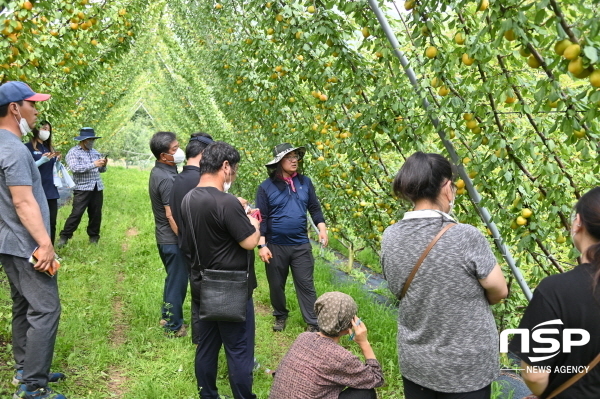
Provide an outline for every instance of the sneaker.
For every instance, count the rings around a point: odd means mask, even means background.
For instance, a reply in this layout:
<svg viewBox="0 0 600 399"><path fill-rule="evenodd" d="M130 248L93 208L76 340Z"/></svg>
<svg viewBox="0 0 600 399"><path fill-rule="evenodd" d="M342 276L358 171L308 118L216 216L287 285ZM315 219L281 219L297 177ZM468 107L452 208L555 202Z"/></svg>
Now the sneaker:
<svg viewBox="0 0 600 399"><path fill-rule="evenodd" d="M58 248L65 246L68 242L69 238L62 236L61 236L56 246Z"/></svg>
<svg viewBox="0 0 600 399"><path fill-rule="evenodd" d="M318 326L316 325L308 325L307 330L309 332L319 332L320 330Z"/></svg>
<svg viewBox="0 0 600 399"><path fill-rule="evenodd" d="M28 391L25 384L22 384L17 391L13 396L13 399L67 399L64 395L56 393L55 391L47 387L39 388L33 391Z"/></svg>
<svg viewBox="0 0 600 399"><path fill-rule="evenodd" d="M283 317L278 317L280 318L276 318L272 328L274 332L280 332L284 330L286 326L286 323L287 319Z"/></svg>
<svg viewBox="0 0 600 399"><path fill-rule="evenodd" d="M50 382L54 383L66 379L66 378L65 374L57 372L53 373L48 374L48 382ZM14 377L13 376L12 384L16 386L20 385L22 380L23 374L23 370L21 369L22 370L17 370Z"/></svg>
<svg viewBox="0 0 600 399"><path fill-rule="evenodd" d="M165 333L166 336L172 338L178 338L187 336L187 330L186 325L182 325L178 330L174 331L170 330L166 330Z"/></svg>

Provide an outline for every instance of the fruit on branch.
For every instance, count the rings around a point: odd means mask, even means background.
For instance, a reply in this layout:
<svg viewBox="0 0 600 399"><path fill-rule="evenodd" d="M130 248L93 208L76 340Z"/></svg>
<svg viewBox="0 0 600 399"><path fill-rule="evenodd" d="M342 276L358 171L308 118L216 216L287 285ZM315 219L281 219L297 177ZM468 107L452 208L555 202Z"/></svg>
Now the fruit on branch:
<svg viewBox="0 0 600 399"><path fill-rule="evenodd" d="M504 38L509 41L514 41L516 38L516 36L513 30L511 29L504 32Z"/></svg>
<svg viewBox="0 0 600 399"><path fill-rule="evenodd" d="M541 64L536 57L532 54L528 57L527 64L532 68L538 68L542 65Z"/></svg>
<svg viewBox="0 0 600 399"><path fill-rule="evenodd" d="M528 208L523 208L521 211L521 216L526 219L530 218L533 214L533 212Z"/></svg>
<svg viewBox="0 0 600 399"><path fill-rule="evenodd" d="M581 52L581 47L577 44L574 44L567 46L563 53L562 56L568 60L574 60L579 57L579 56Z"/></svg>
<svg viewBox="0 0 600 399"><path fill-rule="evenodd" d="M462 56L462 61L465 65L470 66L474 63L475 59L476 58L472 58L466 53L465 52Z"/></svg>
<svg viewBox="0 0 600 399"><path fill-rule="evenodd" d="M435 58L438 52L437 48L434 46L430 46L426 49L426 53L425 53L428 58L431 59Z"/></svg>
<svg viewBox="0 0 600 399"><path fill-rule="evenodd" d="M557 55L561 55L562 56L566 49L568 47L573 44L570 40L566 39L565 39L555 43L554 50Z"/></svg>
<svg viewBox="0 0 600 399"><path fill-rule="evenodd" d="M454 40L456 44L460 45L464 44L464 43L466 39L462 32L457 32L454 37Z"/></svg>

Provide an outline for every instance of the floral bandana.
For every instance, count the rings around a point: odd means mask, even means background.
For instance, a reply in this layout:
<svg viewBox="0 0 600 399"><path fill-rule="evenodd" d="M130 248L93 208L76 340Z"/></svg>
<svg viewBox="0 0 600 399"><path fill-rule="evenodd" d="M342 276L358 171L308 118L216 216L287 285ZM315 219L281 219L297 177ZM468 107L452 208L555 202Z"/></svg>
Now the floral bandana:
<svg viewBox="0 0 600 399"><path fill-rule="evenodd" d="M320 331L329 336L335 337L342 331L352 327L352 318L357 315L357 304L351 296L340 292L329 292L320 296L315 303L314 307Z"/></svg>

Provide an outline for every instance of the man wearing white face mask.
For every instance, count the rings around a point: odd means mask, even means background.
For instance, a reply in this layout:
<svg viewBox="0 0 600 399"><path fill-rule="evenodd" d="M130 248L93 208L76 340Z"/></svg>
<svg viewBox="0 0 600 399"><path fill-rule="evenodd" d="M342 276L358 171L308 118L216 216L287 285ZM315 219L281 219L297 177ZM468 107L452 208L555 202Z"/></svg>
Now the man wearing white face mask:
<svg viewBox="0 0 600 399"><path fill-rule="evenodd" d="M80 128L80 135L74 138L79 144L70 149L66 157L67 164L73 175L75 184L73 196L73 205L71 213L66 221L63 229L60 233L60 237L57 247L61 247L65 245L77 229L84 213L87 209L89 217L87 232L90 244L97 244L99 240L102 215L103 193L104 186L99 173L106 172L107 159L93 148L95 141L102 137L97 137L93 128L89 127Z"/></svg>
<svg viewBox="0 0 600 399"><path fill-rule="evenodd" d="M149 182L149 193L155 221L155 233L159 254L164 265L166 273L163 295L163 301L160 324L169 336L182 337L188 335L184 324L182 307L187 293L188 275L184 255L178 245L177 226L171 211L170 200L174 179L177 174L177 164L181 164L185 159L185 153L180 148L175 134L171 132L156 132L150 140L150 149L156 158L155 165L151 172Z"/></svg>
<svg viewBox="0 0 600 399"><path fill-rule="evenodd" d="M12 383L19 386L13 397L44 399L66 399L63 395L58 394L48 387L48 383L64 378L63 373L49 373L61 311L57 282L57 277L51 277L46 273L52 273L55 254L50 236L49 211L37 166L21 140L35 124L37 117L36 102L48 100L50 96L46 94L37 94L23 82L8 82L0 86L0 262L9 280L12 300L12 348L16 372ZM35 264L28 259L36 250L37 260Z"/></svg>

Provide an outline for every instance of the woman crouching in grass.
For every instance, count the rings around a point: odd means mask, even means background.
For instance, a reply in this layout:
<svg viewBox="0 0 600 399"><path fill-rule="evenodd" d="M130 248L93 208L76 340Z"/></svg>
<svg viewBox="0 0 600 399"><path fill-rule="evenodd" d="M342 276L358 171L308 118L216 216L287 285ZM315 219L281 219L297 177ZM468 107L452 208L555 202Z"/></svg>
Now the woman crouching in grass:
<svg viewBox="0 0 600 399"><path fill-rule="evenodd" d="M305 332L300 334L282 360L276 372L269 399L377 399L375 388L383 385L384 381L381 367L367 339L367 327L357 316L357 304L349 295L339 292L328 292L319 297L315 303L315 311L320 332ZM347 334L359 345L366 360L365 363L339 344L340 338Z"/></svg>

